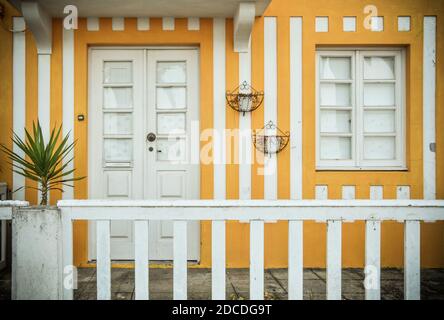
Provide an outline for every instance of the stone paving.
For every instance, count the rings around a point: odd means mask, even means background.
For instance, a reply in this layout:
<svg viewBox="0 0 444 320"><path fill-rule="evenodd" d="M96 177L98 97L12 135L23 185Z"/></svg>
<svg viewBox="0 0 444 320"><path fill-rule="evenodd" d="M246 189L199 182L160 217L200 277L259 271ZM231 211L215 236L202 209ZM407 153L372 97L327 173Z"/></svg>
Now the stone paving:
<svg viewBox="0 0 444 320"><path fill-rule="evenodd" d="M194 300L211 299L211 269L188 268L188 298ZM421 298L426 300L433 299L444 300L444 269L422 269L421 274ZM172 299L172 292L173 274L171 268L151 268L149 273L150 277L150 299ZM112 268L112 299L123 300L134 299L134 269L122 268ZM239 300L248 299L249 295L249 269L227 269L226 294L227 299ZM270 300L277 299L287 299L288 282L287 269L266 269L265 274L265 298ZM381 295L383 300L394 300L403 299L403 269L383 269L381 275ZM325 275L325 269L304 269L304 299L310 300L325 299L326 284ZM342 276L342 297L346 300L359 300L364 299L363 275L363 269L343 269ZM79 268L78 273L78 288L74 294L75 299L84 300L96 299L96 268ZM0 299L10 299L10 273L3 273L0 277Z"/></svg>

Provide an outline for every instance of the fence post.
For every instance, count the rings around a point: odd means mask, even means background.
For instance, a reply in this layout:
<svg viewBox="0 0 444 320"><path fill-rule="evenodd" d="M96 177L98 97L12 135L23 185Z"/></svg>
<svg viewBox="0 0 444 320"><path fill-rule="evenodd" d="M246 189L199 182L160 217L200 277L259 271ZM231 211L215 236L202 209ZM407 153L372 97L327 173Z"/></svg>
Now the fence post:
<svg viewBox="0 0 444 320"><path fill-rule="evenodd" d="M24 207L22 208L13 208L12 215L12 299L17 300L53 300L62 299L63 282L62 275L62 232L61 213L56 207Z"/></svg>

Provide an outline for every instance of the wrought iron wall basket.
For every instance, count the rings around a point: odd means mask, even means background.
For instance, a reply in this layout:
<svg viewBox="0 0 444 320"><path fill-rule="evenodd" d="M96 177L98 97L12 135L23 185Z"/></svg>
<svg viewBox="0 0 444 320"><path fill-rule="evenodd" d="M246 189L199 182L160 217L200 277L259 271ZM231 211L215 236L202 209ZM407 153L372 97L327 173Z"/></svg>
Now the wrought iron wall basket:
<svg viewBox="0 0 444 320"><path fill-rule="evenodd" d="M289 132L285 132L281 131L271 120L268 124L261 129L255 132L252 136L253 143L256 149L260 151L265 154L271 155L272 154L276 154L282 151L287 145L289 141L290 137ZM275 134L270 135L266 133L269 130L275 130Z"/></svg>
<svg viewBox="0 0 444 320"><path fill-rule="evenodd" d="M231 92L227 91L226 95L226 99L229 106L233 109L238 112L242 112L243 116L247 112L251 112L255 110L262 104L264 96L264 92L256 90L252 87L245 81L233 90Z"/></svg>

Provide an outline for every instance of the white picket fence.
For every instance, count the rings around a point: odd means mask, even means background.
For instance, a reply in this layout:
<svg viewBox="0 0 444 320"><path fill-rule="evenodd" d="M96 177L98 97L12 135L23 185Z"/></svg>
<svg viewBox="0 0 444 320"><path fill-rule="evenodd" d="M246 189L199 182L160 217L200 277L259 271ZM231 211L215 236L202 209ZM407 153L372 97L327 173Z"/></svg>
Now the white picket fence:
<svg viewBox="0 0 444 320"><path fill-rule="evenodd" d="M111 299L110 221L115 220L128 220L134 222L135 242L135 299L149 299L148 254L148 227L151 220L164 220L173 221L174 238L173 285L174 299L187 299L187 221L212 221L212 299L225 299L225 260L226 220L236 220L250 223L250 299L264 299L264 223L284 220L289 222L288 251L288 299L303 299L303 221L327 222L327 299L341 299L341 283L342 223L361 220L366 222L365 249L366 267L371 266L376 272L373 276L374 285L365 290L366 299L380 299L380 266L381 222L390 220L404 222L404 283L405 299L420 299L420 223L444 220L444 201L436 200L280 200L273 201L261 200L237 200L141 201L133 200L123 201L101 200L62 200L57 203L62 212L63 244L63 262L65 267L73 264L73 242L72 221L77 220L95 220L97 227L97 299ZM73 299L73 291L70 289L64 289L64 299Z"/></svg>

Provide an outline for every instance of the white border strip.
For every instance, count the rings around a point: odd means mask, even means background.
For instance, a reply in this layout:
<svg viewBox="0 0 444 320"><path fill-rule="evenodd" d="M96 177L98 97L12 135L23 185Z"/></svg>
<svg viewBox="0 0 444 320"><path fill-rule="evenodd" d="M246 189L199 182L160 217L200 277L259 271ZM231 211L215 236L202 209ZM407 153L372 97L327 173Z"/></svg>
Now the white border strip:
<svg viewBox="0 0 444 320"><path fill-rule="evenodd" d="M122 17L113 17L112 20L112 30L115 31L124 31L125 27L125 19Z"/></svg>
<svg viewBox="0 0 444 320"><path fill-rule="evenodd" d="M200 29L200 18L198 17L189 17L188 20L187 26L189 31L199 31Z"/></svg>
<svg viewBox="0 0 444 320"><path fill-rule="evenodd" d="M16 32L13 33L13 130L21 139L25 140L26 112L26 41L24 32L18 32L25 29L25 22L23 17L13 17L13 28ZM25 178L22 176L13 172L13 191L21 187L25 187ZM25 200L25 190L21 189L13 194L13 200ZM13 151L20 155L25 155L16 145L13 145Z"/></svg>
<svg viewBox="0 0 444 320"><path fill-rule="evenodd" d="M265 126L270 120L277 126L277 37L276 32L277 28L276 23L276 17L265 17L264 20L264 92L266 93L264 99L264 122ZM264 199L277 199L277 163L276 154L269 157L267 154L264 158Z"/></svg>
<svg viewBox="0 0 444 320"><path fill-rule="evenodd" d="M69 133L68 144L74 143L74 30L67 30L63 27L63 96L63 137ZM62 186L64 191L62 194L63 199L74 199L74 188ZM72 170L74 166L73 160L66 168L66 171ZM72 158L74 155L74 149L67 155L67 160ZM72 178L74 174L70 174L67 178Z"/></svg>
<svg viewBox="0 0 444 320"><path fill-rule="evenodd" d="M175 27L175 18L173 17L163 17L162 20L162 29L165 31L174 31Z"/></svg>
<svg viewBox="0 0 444 320"><path fill-rule="evenodd" d="M251 198L251 172L252 154L251 131L251 113L244 113L246 114L239 113L239 180L239 199L247 200ZM239 53L239 86L245 81L251 85L251 42L249 45L248 51Z"/></svg>
<svg viewBox="0 0 444 320"><path fill-rule="evenodd" d="M42 131L46 144L49 140L50 134L50 75L51 65L51 55L47 54L38 54L38 119L40 123Z"/></svg>
<svg viewBox="0 0 444 320"><path fill-rule="evenodd" d="M225 31L225 18L213 18L213 90L214 94L213 99L213 118L214 138L213 143L214 165L213 169L214 175L214 199L226 199L226 141L225 134L226 118L225 114L226 110L225 105L226 70L225 61L226 61L225 50L226 50L225 45L226 38Z"/></svg>
<svg viewBox="0 0 444 320"><path fill-rule="evenodd" d="M137 18L137 30L142 31L146 31L150 30L150 19L147 17L141 17Z"/></svg>
<svg viewBox="0 0 444 320"><path fill-rule="evenodd" d="M303 193L303 177L302 152L303 148L302 133L302 17L290 17L290 136L290 198L298 200L302 199Z"/></svg>
<svg viewBox="0 0 444 320"><path fill-rule="evenodd" d="M95 17L88 17L87 20L87 31L99 31L100 27L99 18Z"/></svg>
<svg viewBox="0 0 444 320"><path fill-rule="evenodd" d="M436 119L435 116L436 102L435 98L436 92L436 68L435 64L436 60L436 17L426 17L424 19L423 72L423 171L424 199L436 199L436 153L431 148L431 144L436 143L435 124Z"/></svg>

